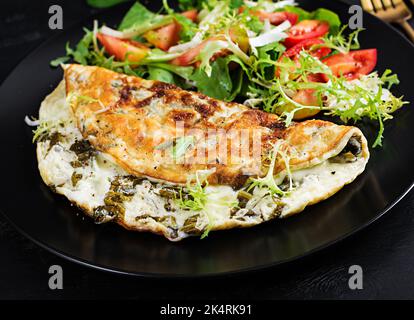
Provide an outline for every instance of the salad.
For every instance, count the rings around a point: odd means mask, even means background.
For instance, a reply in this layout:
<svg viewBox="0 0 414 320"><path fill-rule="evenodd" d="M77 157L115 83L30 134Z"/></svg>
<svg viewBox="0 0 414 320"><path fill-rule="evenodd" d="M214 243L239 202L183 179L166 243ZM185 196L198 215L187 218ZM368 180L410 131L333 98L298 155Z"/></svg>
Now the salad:
<svg viewBox="0 0 414 320"><path fill-rule="evenodd" d="M378 134L372 147L381 146L384 129L383 121L392 119L392 113L407 103L400 97L393 96L389 88L399 83L398 76L387 70L381 75L374 71L377 60L377 50L373 48L360 50L358 35L362 30L348 30L347 26L342 24L337 14L324 8L309 12L298 7L294 0L286 0L274 2L266 0L252 1L244 0L178 0L178 10L174 10L167 0L163 0L163 10L156 13L149 10L139 2L134 3L116 29L95 22L92 30L85 29L85 35L75 47L66 46L66 55L51 62L52 67L71 60L86 65L95 65L130 75L171 83L188 90L196 90L209 96L226 101L234 101L280 115L287 126L293 121L312 117L319 113L330 116L335 116L345 123L352 121L356 122L366 118L378 122Z"/></svg>

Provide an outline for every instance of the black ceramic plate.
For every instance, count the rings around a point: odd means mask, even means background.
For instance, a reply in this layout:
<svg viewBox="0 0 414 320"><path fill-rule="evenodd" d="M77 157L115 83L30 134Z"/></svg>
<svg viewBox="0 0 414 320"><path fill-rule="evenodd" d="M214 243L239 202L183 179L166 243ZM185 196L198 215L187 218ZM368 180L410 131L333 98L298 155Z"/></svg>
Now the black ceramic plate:
<svg viewBox="0 0 414 320"><path fill-rule="evenodd" d="M49 61L63 54L63 49L68 39L74 44L81 36L82 30L80 26L66 31L42 45L19 64L3 84L0 90L0 134L2 138L1 175L1 209L19 230L38 244L61 256L86 265L115 272L144 276L201 276L240 272L276 265L297 259L332 244L369 224L382 215L407 193L413 182L414 146L414 113L411 105L397 112L394 121L387 122L383 148L371 150L372 156L365 172L354 182L326 201L306 209L303 213L288 219L270 222L254 228L212 233L207 239L191 238L178 243L172 243L157 235L129 232L114 224L96 225L83 215L64 198L54 194L43 184L38 171L31 131L23 121L24 115L37 115L39 104L63 76L61 70L49 68ZM378 70L382 72L387 66L400 75L401 83L396 93L405 95L406 100L414 102L414 93L411 86L414 69L412 61L414 54L413 46L396 31L373 17L365 15L364 26L367 30L363 32L360 40L364 48L377 47L379 52ZM308 9L326 7L339 13L344 22L348 19L348 7L340 3L311 0L301 2ZM110 25L119 22L128 6L120 6L96 18ZM360 126L372 144L377 128L375 124L366 123ZM92 18L86 25L92 25Z"/></svg>

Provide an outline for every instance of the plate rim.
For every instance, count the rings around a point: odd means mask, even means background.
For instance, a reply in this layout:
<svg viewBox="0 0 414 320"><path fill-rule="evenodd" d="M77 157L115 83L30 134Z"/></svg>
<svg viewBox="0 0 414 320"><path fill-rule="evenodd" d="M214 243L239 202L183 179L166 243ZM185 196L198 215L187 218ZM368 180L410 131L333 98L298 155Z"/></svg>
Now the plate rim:
<svg viewBox="0 0 414 320"><path fill-rule="evenodd" d="M93 263L82 258L64 252L32 236L16 224L8 214L0 208L0 212L11 225L22 235L43 249L57 256L66 260L91 269L122 276L127 276L146 279L183 279L220 278L244 275L290 264L298 260L310 257L353 236L377 221L387 213L407 195L414 188L414 176L410 185L386 207L373 217L353 230L346 233L335 239L325 243L306 252L299 255L274 262L222 272L200 273L196 274L139 272L123 270L119 268L106 266L98 263ZM104 14L112 10L114 8L107 8L97 13L91 14L80 21L72 24L69 28L58 32L42 41L18 60L0 83L0 90L10 78L21 63L29 57L55 41L59 37L64 33L74 29L82 28L86 24ZM368 15L381 24L392 31L414 50L414 44L407 38L403 32L392 25L383 21L374 15L364 11L364 15ZM348 7L351 5L341 0L337 0L334 4L344 7ZM321 4L330 2L326 0L318 0ZM301 0L296 1L301 2Z"/></svg>

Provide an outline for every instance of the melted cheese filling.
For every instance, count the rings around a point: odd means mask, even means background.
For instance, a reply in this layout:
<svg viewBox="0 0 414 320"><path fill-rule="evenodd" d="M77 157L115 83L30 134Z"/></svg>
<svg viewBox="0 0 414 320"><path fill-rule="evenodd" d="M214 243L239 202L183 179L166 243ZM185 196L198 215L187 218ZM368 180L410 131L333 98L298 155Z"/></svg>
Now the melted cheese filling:
<svg viewBox="0 0 414 320"><path fill-rule="evenodd" d="M238 203L238 192L227 186L209 186L205 188L207 199L205 208L200 211L182 210L173 199L161 195L174 186L170 184L143 178L131 187L122 203L122 216L115 217L125 226L131 229L146 230L162 233L171 240L176 241L193 234L201 234L207 228L214 230L255 225L276 217L285 217L301 211L308 205L329 197L343 186L351 182L364 170L367 158L357 157L356 161L348 163L335 163L328 160L313 167L296 171L291 174L295 188L277 201L264 189L254 188L252 198L241 209L233 206ZM63 123L52 128L61 135L59 141L53 145L49 139L39 142L37 152L40 172L45 183L77 205L85 210L87 214L96 218L96 209L108 205L108 195L115 180L129 175L111 157L95 150L94 155L80 166L73 165L79 158L71 148L74 143L82 139L71 110L66 102L64 81L42 103L39 118L41 122ZM109 214L103 218L103 222L113 219Z"/></svg>

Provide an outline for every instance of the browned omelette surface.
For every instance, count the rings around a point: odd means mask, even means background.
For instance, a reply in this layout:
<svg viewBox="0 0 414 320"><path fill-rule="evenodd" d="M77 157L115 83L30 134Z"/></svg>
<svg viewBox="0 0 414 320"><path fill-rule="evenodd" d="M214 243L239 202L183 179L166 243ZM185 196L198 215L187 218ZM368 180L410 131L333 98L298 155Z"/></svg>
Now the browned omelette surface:
<svg viewBox="0 0 414 320"><path fill-rule="evenodd" d="M266 171L262 164L273 143L280 139L284 140L284 148L290 158L290 166L292 170L318 164L333 156L344 148L347 141L342 138L355 128L318 120L305 121L286 128L278 116L238 104L219 101L198 93L185 91L173 85L120 74L102 68L72 64L65 66L66 93L68 97L82 135L89 140L96 149L112 156L118 164L131 174L150 177L175 183L184 183L199 170L216 169L209 177L210 184L241 186L249 175L264 175ZM162 158L159 153L175 146L178 137L193 136L195 141L186 151L183 159L177 159L172 152L164 152ZM284 170L285 164L281 160L276 166L275 174ZM253 155L256 146L261 148L259 158ZM193 161L201 155L204 161Z"/></svg>

